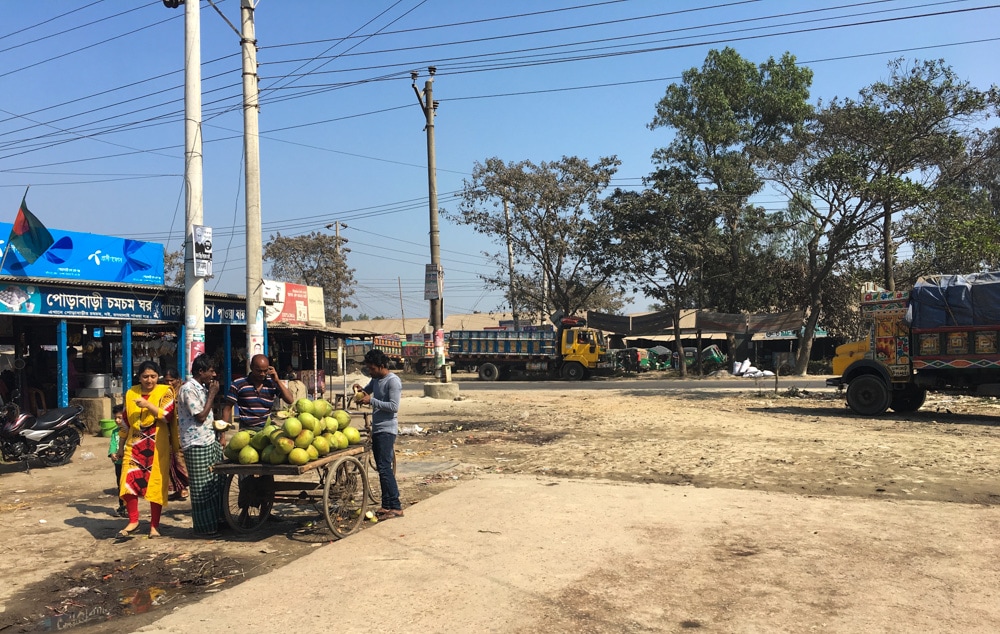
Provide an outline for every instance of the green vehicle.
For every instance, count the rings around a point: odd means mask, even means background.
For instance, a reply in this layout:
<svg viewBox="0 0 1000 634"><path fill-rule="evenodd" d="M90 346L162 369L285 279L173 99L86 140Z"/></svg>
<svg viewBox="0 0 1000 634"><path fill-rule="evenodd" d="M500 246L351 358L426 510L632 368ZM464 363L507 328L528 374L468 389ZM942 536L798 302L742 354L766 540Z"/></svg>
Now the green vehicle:
<svg viewBox="0 0 1000 634"><path fill-rule="evenodd" d="M725 355L717 345L713 344L702 349L701 356L703 367L706 369L713 369L724 364L726 359ZM690 367L694 366L697 352L697 347L684 347L685 359L686 365ZM678 364L678 356L675 352L673 355L673 363Z"/></svg>
<svg viewBox="0 0 1000 634"><path fill-rule="evenodd" d="M672 350L663 346L656 346L647 349L648 357L648 369L656 371L670 369L671 365Z"/></svg>

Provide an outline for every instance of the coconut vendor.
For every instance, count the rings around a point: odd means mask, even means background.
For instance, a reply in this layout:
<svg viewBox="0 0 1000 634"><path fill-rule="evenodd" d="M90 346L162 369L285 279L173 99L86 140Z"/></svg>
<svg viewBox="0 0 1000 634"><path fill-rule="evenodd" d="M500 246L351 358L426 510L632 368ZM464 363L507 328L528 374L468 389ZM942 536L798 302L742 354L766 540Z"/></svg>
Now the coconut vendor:
<svg viewBox="0 0 1000 634"><path fill-rule="evenodd" d="M398 431L398 422L397 415L400 405L402 385L399 377L388 369L390 361L385 353L374 348L365 354L364 365L371 379L365 387L355 383L354 389L363 395L360 403L372 406L371 424L372 430L372 450L378 472L382 498L381 507L376 514L379 519L386 519L403 516L398 487L393 469L394 445Z"/></svg>
<svg viewBox="0 0 1000 634"><path fill-rule="evenodd" d="M279 396L287 402L293 402L293 397L284 383L280 380L276 370L266 355L258 354L252 357L248 377L238 378L232 382L224 399L224 405L221 419L227 423L238 423L240 430L250 429L257 431L264 427L272 410L275 399ZM236 421L233 417L234 405L237 409Z"/></svg>

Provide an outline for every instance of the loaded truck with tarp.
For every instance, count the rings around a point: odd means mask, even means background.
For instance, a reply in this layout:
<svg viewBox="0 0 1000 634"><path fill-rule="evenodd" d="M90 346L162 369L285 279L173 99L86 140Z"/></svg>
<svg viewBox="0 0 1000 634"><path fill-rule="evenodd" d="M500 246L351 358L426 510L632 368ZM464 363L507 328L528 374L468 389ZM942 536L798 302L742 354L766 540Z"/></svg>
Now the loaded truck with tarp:
<svg viewBox="0 0 1000 634"><path fill-rule="evenodd" d="M863 291L860 305L862 316L868 326L868 339L839 346L832 366L838 377L826 380L828 385L845 387L849 407L859 415L876 416L890 409L900 413L911 412L920 408L929 390L984 396L1000 396L1000 271L965 275L939 275L920 278L911 290L893 291L869 289Z"/></svg>
<svg viewBox="0 0 1000 634"><path fill-rule="evenodd" d="M545 326L532 329L508 330L451 330L447 348L450 361L456 370L468 370L477 372L480 380L491 381L520 377L529 378L563 378L569 380L580 380L595 374L612 373L613 361L609 356L606 341L601 331L586 327L586 319L575 317L559 317L553 319L555 327Z"/></svg>

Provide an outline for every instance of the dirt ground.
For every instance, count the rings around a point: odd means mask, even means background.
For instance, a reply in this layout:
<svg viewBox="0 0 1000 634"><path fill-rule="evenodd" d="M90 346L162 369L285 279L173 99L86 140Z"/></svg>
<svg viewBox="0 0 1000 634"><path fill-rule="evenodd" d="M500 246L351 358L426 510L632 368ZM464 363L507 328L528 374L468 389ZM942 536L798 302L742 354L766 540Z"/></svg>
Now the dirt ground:
<svg viewBox="0 0 1000 634"><path fill-rule="evenodd" d="M689 392L557 389L547 390L465 391L457 402L424 398L418 384L407 382L400 415L404 431L424 430L400 436L397 446L402 498L408 506L484 473L510 473L792 493L808 496L841 496L864 499L875 505L902 499L978 505L1000 504L1000 404L994 399L934 397L917 413L868 419L854 416L831 389L814 392L747 389ZM128 632L159 617L167 610L289 563L333 539L314 507L277 506L280 517L249 537L227 532L212 542L192 537L188 503L174 502L167 506L159 540L136 538L119 543L112 536L126 521L114 516L113 468L105 456L107 439L89 437L68 466L25 470L22 465L0 464L0 576L0 633L76 628L80 632Z"/></svg>

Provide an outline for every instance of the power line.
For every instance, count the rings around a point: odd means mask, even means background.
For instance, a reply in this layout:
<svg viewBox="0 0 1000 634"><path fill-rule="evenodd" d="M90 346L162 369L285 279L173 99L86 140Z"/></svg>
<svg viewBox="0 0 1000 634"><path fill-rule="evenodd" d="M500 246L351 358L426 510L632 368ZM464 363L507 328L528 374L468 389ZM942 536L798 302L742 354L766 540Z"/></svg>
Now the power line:
<svg viewBox="0 0 1000 634"><path fill-rule="evenodd" d="M767 16L760 18L751 18L747 21L752 21L764 19L770 19L776 17L799 14L804 13L809 13L817 11L826 11L845 7L858 6L865 4L870 4L882 2L887 2L891 0L870 0L869 2L861 3L850 5L843 5L836 7L801 12L797 12L793 14L777 14L777 16ZM386 77L370 79L365 81L376 81L380 79L385 80L385 79L394 78L398 77L400 73L408 74L408 69L414 65L414 63L408 63L404 65L407 69L406 71L401 71L390 76ZM492 53L490 54L473 56L471 59L478 57L487 57L494 56L500 54L507 54L511 53L511 51L501 53ZM715 26L721 24L728 24L726 23L715 23L710 25L702 25L694 27L688 27L696 29L705 28L709 26ZM339 85L331 87L329 86L320 91L311 92L311 94L316 94L320 92L325 92L326 89L334 89L341 86ZM736 3L732 3L721 5L713 5L716 7L727 7L736 4L742 4L742 2L738 2ZM560 46L578 46L587 42L578 42L573 44L565 45ZM268 100L267 98L263 98L262 101L264 103L272 103L276 100ZM539 50L554 47L539 47L539 49L524 49L527 50ZM167 104L179 102L179 98L165 103ZM322 71L314 70L309 74L315 74L327 71ZM222 76L227 73L221 73L207 79ZM465 59L463 58L447 58L443 61L449 61L452 59ZM526 33L521 33L519 34L515 34L511 36L522 36ZM354 85L359 82L354 82L344 85ZM518 66L509 66L508 64L507 68L515 68ZM416 63L421 65L426 62L422 61ZM164 92L170 89L166 89L156 92ZM262 92L266 93L269 89L264 89ZM664 31L665 32L673 32L674 30ZM960 1L958 0L950 0L953 2ZM620 38L608 38L611 39L622 39ZM234 95L233 98L235 99L238 95ZM441 64L439 61L438 65L440 68ZM655 14L658 15L668 15L666 14ZM700 8L697 10L701 10L705 8ZM596 40L598 42L605 40ZM628 36L631 37L638 37L636 36ZM512 51L517 53L519 51ZM683 30L689 30L687 29L680 29ZM677 13L675 12L669 12L672 13ZM343 71L337 71L340 72L345 72ZM157 106L151 106L154 107L159 107ZM88 125L93 125L91 124L85 124Z"/></svg>
<svg viewBox="0 0 1000 634"><path fill-rule="evenodd" d="M549 89L534 91L526 91L515 93L508 93L493 95L485 95L451 98L455 101L469 99L490 98L500 96L510 96L528 94L533 94L571 90L579 90L597 87L624 85L631 83L637 83L657 81L664 81L671 78L657 78L649 80L638 80L635 82L616 82L606 84L572 87L557 89ZM929 48L939 48L943 46L953 46L968 43L979 43L983 42L994 41L994 38L979 40L971 40L967 42L942 45L915 47L904 49L898 49L898 51L902 51L925 50ZM854 58L866 55L886 54L882 53L870 54L850 55L824 59L818 61L830 61L838 59L845 59ZM126 124L110 129L115 132L122 131L124 128L135 129L135 122ZM996 8L994 5L989 7L980 7L962 10L963 11L979 10L992 8ZM300 124L295 126L287 126L281 129L290 129L296 127L300 127L311 124ZM850 25L835 25L822 28L843 28ZM904 16L904 18L891 18L891 20L900 19L909 19L922 16ZM334 120L325 120L322 122L313 122L312 125L317 125L321 123L333 121ZM370 113L360 113L362 114L350 115L351 117L364 116ZM150 121L164 121L161 119L144 120L147 124ZM767 34L768 38L780 34ZM9 158L19 154L13 154L3 158ZM108 130L100 131L101 134L108 133ZM941 13L926 15L941 15ZM88 139L94 135L87 135ZM68 142L68 140L63 140L62 143ZM953 13L959 11L952 11L947 13ZM401 108L401 106L391 109ZM880 22L885 20L874 21Z"/></svg>
<svg viewBox="0 0 1000 634"><path fill-rule="evenodd" d="M602 55L595 56L575 57L556 60L549 60L543 63L563 63L569 61L580 61L592 59L599 59ZM542 62L507 64L493 67L487 70L507 69L531 66ZM350 84L340 84L333 86L326 86L319 90L313 90L308 94L318 94L325 91L342 87L348 85L356 85L357 81ZM852 5L841 5L838 7L823 9L819 9L811 11L796 12L795 14L808 13L821 10L826 11L837 8L841 8L875 3L877 2L867 2L865 3L859 3ZM124 129L134 129L137 122L122 124L111 129L113 131L120 131ZM617 52L608 55L633 54L643 52L650 52L650 50L664 50L660 48L655 49L649 49L638 51ZM177 103L180 100L172 100L172 101L145 108L140 111L145 110L173 103ZM233 92L233 95L225 97L222 101L231 99L237 101L239 96ZM273 103L280 100L275 99L268 99L264 98L261 103ZM767 34L768 37L779 35L787 34L788 32ZM851 25L834 25L829 28L842 28ZM109 131L98 131L88 136L88 138L94 134L105 134ZM792 14L778 14L778 16L766 16L767 19ZM471 56L463 59L473 59L476 57L483 57L483 55ZM309 95L293 95L293 99ZM481 72L488 69L478 68L474 71ZM219 73L213 77L223 76L227 73ZM940 15L953 12L944 12L931 15ZM907 19L921 16L906 16ZM752 20L766 19L764 18L752 18ZM701 45L702 43L688 45L692 46ZM116 117L107 117L104 120L112 119ZM138 123L144 123L149 121L147 119ZM702 26L693 28L706 28L703 24ZM11 155L3 158L9 158L17 155ZM869 12L868 14L881 13L879 12ZM92 125L97 122L93 122L85 125ZM878 0L878 2L884 2L888 0ZM381 78L374 78L375 82ZM281 100L287 99L289 97L283 97ZM439 71L440 74L448 71ZM951 0L952 3L959 0ZM406 64L407 68L412 64ZM457 71L451 71L454 75ZM911 7L904 7L907 9L913 8ZM978 10L979 8L967 10ZM579 52L587 52L585 51L576 51ZM497 54L489 54L488 56ZM715 5L718 6L725 6L723 5ZM546 92L544 91L536 91L539 92ZM578 43L573 45L580 45ZM133 113L138 112L134 110ZM164 115L165 117L170 115Z"/></svg>
<svg viewBox="0 0 1000 634"><path fill-rule="evenodd" d="M24 27L19 27L15 30L4 35L0 35L0 40L17 35L23 34L34 29L58 20L62 18L79 12L99 4L105 0L94 0L88 4L71 10L65 13L57 15L32 25ZM39 39L45 39L52 36L47 36ZM31 41L34 42L39 40L37 39Z"/></svg>
<svg viewBox="0 0 1000 634"><path fill-rule="evenodd" d="M169 21L177 19L183 15L177 15L165 19L155 23L146 25L121 34L94 43L77 47L70 51L52 56L37 62L25 65L0 74L0 78L15 74L22 71L42 65L49 62L73 55L77 55L81 51L96 47L134 34L165 23ZM128 13L128 11L122 13Z"/></svg>
<svg viewBox="0 0 1000 634"><path fill-rule="evenodd" d="M380 31L369 36L355 36L359 37L368 37L380 35L395 35L447 28L460 27L526 17L530 17L567 11L590 8L623 2L629 0L608 0L608 1L541 11L467 21L392 31ZM297 42L271 45L261 48L279 48L326 43L332 41L339 42L351 38L354 34L340 38L333 38L303 42ZM756 2L760 0L744 0L744 2L735 2L729 4L742 4L748 2Z"/></svg>

